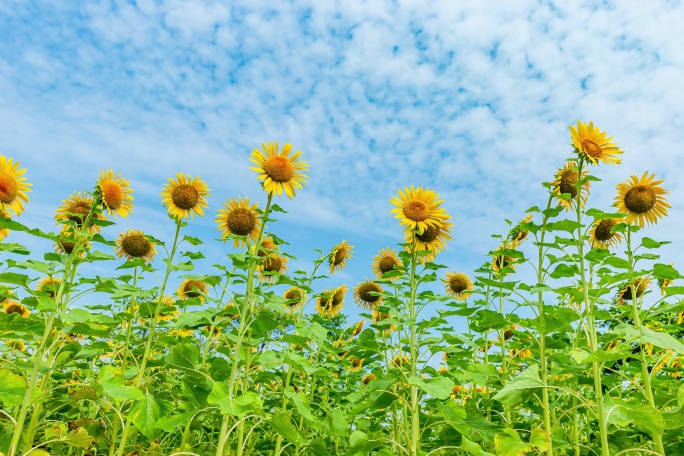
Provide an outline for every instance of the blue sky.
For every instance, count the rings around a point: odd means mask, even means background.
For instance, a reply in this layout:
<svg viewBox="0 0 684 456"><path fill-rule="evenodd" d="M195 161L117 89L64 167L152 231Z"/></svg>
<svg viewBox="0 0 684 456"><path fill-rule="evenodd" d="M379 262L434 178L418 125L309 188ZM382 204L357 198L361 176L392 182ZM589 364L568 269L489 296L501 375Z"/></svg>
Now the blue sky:
<svg viewBox="0 0 684 456"><path fill-rule="evenodd" d="M213 246L204 250L207 265L220 261L229 246L209 241L218 235L213 217L225 199L241 195L265 203L265 196L248 164L249 153L265 141L291 142L310 165L308 184L295 199L278 201L288 212L273 229L293 245L289 250L301 259L290 268L308 267L317 247L325 251L344 239L357 247L348 268L320 286L346 283L350 288L372 273L370 264L379 249L401 242L401 231L388 202L400 187L424 185L439 192L454 223L453 240L438 260L450 269L471 273L497 244L489 235L507 230L504 219L519 220L527 208L547 201L540 182L549 181L571 152L568 125L592 120L624 149L623 165L598 167L593 172L605 182L593 184L590 205L607 210L615 194L615 186L633 174L654 171L670 192L671 215L645 234L653 238L674 241L662 260L676 261L683 246L680 234L684 135L684 30L684 9L680 2L562 2L288 1L96 1L4 0L0 5L0 153L20 161L34 187L22 223L52 230L54 209L75 190L91 189L101 169L112 168L129 179L135 191L135 213L107 231L111 239L127 228L140 228L160 239L171 240L173 230L158 196L167 178L179 172L202 176L212 190L208 215L192 223L191 230Z"/></svg>

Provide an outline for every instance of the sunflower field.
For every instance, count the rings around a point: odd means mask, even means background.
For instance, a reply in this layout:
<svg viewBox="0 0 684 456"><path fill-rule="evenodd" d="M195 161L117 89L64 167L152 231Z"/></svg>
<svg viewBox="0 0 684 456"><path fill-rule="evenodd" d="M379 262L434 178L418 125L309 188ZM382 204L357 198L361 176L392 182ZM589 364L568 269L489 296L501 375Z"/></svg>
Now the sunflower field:
<svg viewBox="0 0 684 456"><path fill-rule="evenodd" d="M161 202L175 231L173 239L158 239L138 229L117 233L115 221L133 213L132 183L112 170L102 170L92 190L75 191L55 212L56 232L26 226L17 221L28 203L31 184L16 160L0 155L0 448L2 456L285 455L434 455L511 456L534 455L684 455L684 383L682 379L684 288L674 283L682 277L672 264L659 263L656 225L670 207L663 181L650 174L634 175L617 186L613 208L590 207L590 187L600 185L600 166L619 165L622 152L612 138L589 122L570 127L571 148L552 179L542 185L548 201L514 218L507 232L495 235L499 245L479 269L467 273L439 263L439 254L451 238L452 221L435 190L409 185L390 198L387 205L405 242L397 246L380 246L372 267L374 278L325 290L318 283L343 269L353 257L353 245L345 241L318 255L307 271L288 269L287 240L278 237L277 218L286 215L276 199L293 199L306 183L308 166L291 144L263 143L249 158L268 200L263 208L246 197L231 198L214 214L220 237L234 246L224 262L201 274L195 266L212 245L183 231L208 210L209 185L199 177L178 173L162 187ZM14 231L53 244L54 250L38 253L6 238ZM358 305L363 320L348 325L343 306Z"/></svg>

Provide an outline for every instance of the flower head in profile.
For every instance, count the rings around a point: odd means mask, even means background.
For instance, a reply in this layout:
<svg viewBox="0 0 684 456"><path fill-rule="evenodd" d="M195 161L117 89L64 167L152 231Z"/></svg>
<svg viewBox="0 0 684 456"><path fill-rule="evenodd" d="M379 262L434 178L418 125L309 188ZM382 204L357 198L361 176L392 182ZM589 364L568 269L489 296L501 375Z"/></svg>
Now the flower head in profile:
<svg viewBox="0 0 684 456"><path fill-rule="evenodd" d="M646 275L642 277L638 277L633 280L634 284L635 293L633 293L631 283L626 283L623 288L618 291L617 296L618 304L622 305L624 301L631 300L641 297L651 284L652 279Z"/></svg>
<svg viewBox="0 0 684 456"><path fill-rule="evenodd" d="M274 143L262 143L263 151L254 148L250 160L257 166L250 168L259 174L258 179L263 182L263 187L267 194L281 196L283 191L290 199L296 195L296 189L302 189L307 177L304 173L308 169L308 164L300 159L302 152L298 150L290 155L293 146L289 143L284 144L281 154L279 151L278 142Z"/></svg>
<svg viewBox="0 0 684 456"><path fill-rule="evenodd" d="M346 260L351 258L352 254L353 246L348 244L345 239L342 242L334 247L328 257L329 264L330 270L330 274L333 274L336 270L338 271L343 269L346 265Z"/></svg>
<svg viewBox="0 0 684 456"><path fill-rule="evenodd" d="M643 228L645 223L652 224L656 224L658 219L667 215L667 209L671 207L663 195L670 193L659 186L664 180L654 180L655 174L649 176L646 171L640 179L635 174L627 181L622 183L617 186L618 194L613 205L620 211L627 214L624 221L629 224L637 224Z"/></svg>
<svg viewBox="0 0 684 456"><path fill-rule="evenodd" d="M351 363L349 370L352 372L356 372L361 370L363 365L364 358L360 358L353 356L352 356L348 359Z"/></svg>
<svg viewBox="0 0 684 456"><path fill-rule="evenodd" d="M390 202L397 207L390 211L400 220L400 224L405 226L410 230L416 230L421 233L425 232L428 227L433 226L441 228L442 222L446 221L449 217L445 209L440 207L443 201L436 199L440 196L432 190L427 190L422 187L416 188L412 187L405 187L403 191L399 189L398 196L391 197Z"/></svg>
<svg viewBox="0 0 684 456"><path fill-rule="evenodd" d="M362 332L365 322L365 320L360 320L355 324L354 329L351 336L350 341L356 336L357 336Z"/></svg>
<svg viewBox="0 0 684 456"><path fill-rule="evenodd" d="M577 200L578 192L576 185L579 181L578 176L577 164L572 161L568 161L564 167L556 172L555 179L551 184L552 190L554 194L558 199L558 205L563 205L567 212L572 208L572 201ZM584 181L579 193L579 204L584 207L590 192L590 181ZM569 194L570 200L560 198L564 194ZM588 170L583 170L582 175L583 180L588 173Z"/></svg>
<svg viewBox="0 0 684 456"><path fill-rule="evenodd" d="M397 268L401 268L402 264L397 255L396 251L390 248L386 248L380 250L378 255L375 256L372 266L377 278L382 279L385 274ZM393 277L389 279L393 281L398 280L398 276Z"/></svg>
<svg viewBox="0 0 684 456"><path fill-rule="evenodd" d="M529 223L532 219L533 215L531 214L522 220L515 226L511 230L510 234L511 244L514 249L517 249L528 236L530 232L524 228L524 224Z"/></svg>
<svg viewBox="0 0 684 456"><path fill-rule="evenodd" d="M57 208L54 218L59 226L65 220L73 221L77 228L83 228L83 224L88 222L87 231L91 233L100 233L100 226L96 224L92 224L90 220L105 220L105 217L93 207L94 202L93 198L82 192L75 192L67 200L63 200L62 205Z"/></svg>
<svg viewBox="0 0 684 456"><path fill-rule="evenodd" d="M287 263L290 258L276 254L278 253L271 252L262 260L261 264L258 268L261 276L261 280L270 283L275 283L277 280L277 274L283 274L286 269L287 271Z"/></svg>
<svg viewBox="0 0 684 456"><path fill-rule="evenodd" d="M612 231L615 226L620 223L620 219L614 218L609 218L607 219L597 220L594 224L591 231L591 241L593 248L599 248L606 249L617 246L621 242L622 238L620 233Z"/></svg>
<svg viewBox="0 0 684 456"><path fill-rule="evenodd" d="M9 234L10 230L6 228L0 228L0 241L4 240ZM0 209L0 217L3 218L11 218L11 216L8 212L3 209Z"/></svg>
<svg viewBox="0 0 684 456"><path fill-rule="evenodd" d="M58 240L53 244L56 252L62 254L71 255L77 244L76 234L71 229L64 229L60 232ZM85 253L90 247L90 243L83 239L81 239L79 245L79 257L84 257Z"/></svg>
<svg viewBox="0 0 684 456"><path fill-rule="evenodd" d="M503 270L505 276L509 271L505 271L507 269L515 269L516 263L516 259L506 254L502 254L496 253L500 251L511 249L512 245L508 244L505 247L500 245L494 253L493 260L491 266L492 270L498 274L502 274Z"/></svg>
<svg viewBox="0 0 684 456"><path fill-rule="evenodd" d="M347 289L346 285L339 286L340 287L322 292L318 298L316 304L316 310L322 317L334 318L340 314L344 306L344 300Z"/></svg>
<svg viewBox="0 0 684 456"><path fill-rule="evenodd" d="M164 296L161 300L162 305L157 317L161 321L169 321L173 320L177 317L179 313L177 308L175 305L175 299L171 296Z"/></svg>
<svg viewBox="0 0 684 456"><path fill-rule="evenodd" d="M119 215L126 218L132 211L133 207L132 202L134 198L132 195L133 191L130 187L129 181L118 174L114 175L113 169L101 170L97 186L102 200L103 206L109 215Z"/></svg>
<svg viewBox="0 0 684 456"><path fill-rule="evenodd" d="M39 281L36 287L36 290L46 292L52 299L56 296L59 288L62 281L60 278L48 276L49 277L45 277Z"/></svg>
<svg viewBox="0 0 684 456"><path fill-rule="evenodd" d="M623 153L616 144L612 142L613 138L602 132L590 122L588 125L586 123L577 121L577 127L570 126L572 142L576 153L582 158L593 165L597 165L601 162L608 164L618 164L622 161L616 156Z"/></svg>
<svg viewBox="0 0 684 456"><path fill-rule="evenodd" d="M372 381L377 379L377 377L373 374L371 373L364 376L361 381L364 386L371 382Z"/></svg>
<svg viewBox="0 0 684 456"><path fill-rule="evenodd" d="M395 330L397 329L396 325L392 323L387 322L382 325L378 324L384 321L384 320L391 319L392 315L389 313L384 313L377 310L373 310L372 315L372 321L374 325L378 325L383 335L387 336L391 334Z"/></svg>
<svg viewBox="0 0 684 456"><path fill-rule="evenodd" d="M12 213L17 216L21 214L24 210L24 203L28 202L27 192L31 192L30 188L32 184L26 182L26 178L22 176L26 171L26 169L19 169L19 162L14 162L13 159L0 155L0 209L8 213Z"/></svg>
<svg viewBox="0 0 684 456"><path fill-rule="evenodd" d="M128 260L132 260L136 258L142 258L147 262L151 262L157 252L153 242L148 239L142 231L131 229L126 232L120 234L116 241L116 255L120 258L126 257Z"/></svg>
<svg viewBox="0 0 684 456"><path fill-rule="evenodd" d="M444 220L440 226L428 226L424 231L415 233L416 251L427 250L431 252L426 255L421 255L419 259L421 263L432 261L436 258L437 254L444 250L446 246L446 241L451 240L450 228L454 225ZM411 230L405 230L405 242L410 245L413 239L413 235Z"/></svg>
<svg viewBox="0 0 684 456"><path fill-rule="evenodd" d="M8 339L10 340L5 340L6 345L12 350L16 351L23 352L26 350L26 346L24 342L22 340L14 339Z"/></svg>
<svg viewBox="0 0 684 456"><path fill-rule="evenodd" d="M306 292L300 288L296 287L292 287L286 291L282 296L289 301L285 303L285 308L289 310L291 313L297 310L306 302L307 296Z"/></svg>
<svg viewBox="0 0 684 456"><path fill-rule="evenodd" d="M241 198L229 200L223 203L224 208L219 210L215 220L218 225L218 230L222 232L221 236L225 238L229 235L244 236L246 239L234 239L233 244L234 247L242 246L255 242L258 236L262 223L258 213L256 211L258 203L250 205L249 197Z"/></svg>
<svg viewBox="0 0 684 456"><path fill-rule="evenodd" d="M207 286L204 282L200 280L186 279L181 284L175 293L183 300L199 297L201 301L205 301L204 300L203 294L206 294L208 290Z"/></svg>
<svg viewBox="0 0 684 456"><path fill-rule="evenodd" d="M474 289L474 285L469 276L463 273L455 272L448 272L444 281L445 286L445 290L448 295L453 296L458 301L466 301L470 292Z"/></svg>
<svg viewBox="0 0 684 456"><path fill-rule="evenodd" d="M164 207L168 208L169 215L178 220L193 218L196 213L200 217L204 215L204 208L208 208L206 197L210 195L209 190L205 182L198 177L192 178L191 176L181 173L176 173L176 179L169 178L169 183L165 184L161 194Z"/></svg>
<svg viewBox="0 0 684 456"><path fill-rule="evenodd" d="M28 318L30 315L30 310L19 302L12 299L4 299L2 303L4 313L9 314L19 314L23 318Z"/></svg>
<svg viewBox="0 0 684 456"><path fill-rule="evenodd" d="M355 303L361 307L368 310L372 310L381 305L383 300L381 295L370 294L373 293L382 293L383 289L377 284L367 279L366 280L357 284L354 290L354 294L353 294Z"/></svg>

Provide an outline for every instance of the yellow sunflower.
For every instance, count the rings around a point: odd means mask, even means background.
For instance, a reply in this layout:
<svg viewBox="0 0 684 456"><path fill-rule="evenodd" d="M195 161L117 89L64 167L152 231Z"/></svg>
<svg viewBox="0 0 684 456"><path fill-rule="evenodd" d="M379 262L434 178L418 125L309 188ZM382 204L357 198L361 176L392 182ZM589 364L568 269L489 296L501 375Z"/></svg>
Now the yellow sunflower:
<svg viewBox="0 0 684 456"><path fill-rule="evenodd" d="M9 234L11 230L4 228L0 228L0 241L4 240ZM11 215L3 209L0 209L0 217L5 218L11 218Z"/></svg>
<svg viewBox="0 0 684 456"><path fill-rule="evenodd" d="M355 324L354 329L352 333L350 341L354 338L353 337L357 336L362 332L365 322L365 320L361 320Z"/></svg>
<svg viewBox="0 0 684 456"><path fill-rule="evenodd" d="M76 239L74 233L67 229L63 229L60 233L59 241L53 243L56 252L62 254L70 255L73 251L76 246ZM84 240L80 240L80 246L79 257L83 257L86 251L90 248L90 244Z"/></svg>
<svg viewBox="0 0 684 456"><path fill-rule="evenodd" d="M356 372L361 370L363 366L363 362L365 358L359 358L352 356L348 359L351 363L349 370L352 372Z"/></svg>
<svg viewBox="0 0 684 456"><path fill-rule="evenodd" d="M364 386L371 382L372 381L377 379L377 377L373 374L368 374L364 376L361 381Z"/></svg>
<svg viewBox="0 0 684 456"><path fill-rule="evenodd" d="M43 291L47 293L51 298L55 297L58 291L59 287L62 282L60 278L56 277L49 277L49 276L40 280L36 287L36 291Z"/></svg>
<svg viewBox="0 0 684 456"><path fill-rule="evenodd" d="M591 242L594 248L599 248L606 249L617 246L621 242L622 238L621 234L616 232L612 232L613 227L620 222L620 219L603 219L595 222L591 232Z"/></svg>
<svg viewBox="0 0 684 456"><path fill-rule="evenodd" d="M175 299L171 296L164 296L161 300L162 307L158 315L158 320L163 321L170 321L176 318L179 313L178 309L175 305Z"/></svg>
<svg viewBox="0 0 684 456"><path fill-rule="evenodd" d="M269 253L262 261L261 265L258 267L261 275L261 280L270 283L274 283L278 280L276 274L283 274L286 269L287 271L287 263L289 258L273 253Z"/></svg>
<svg viewBox="0 0 684 456"><path fill-rule="evenodd" d="M374 257L373 268L377 278L382 279L384 274L402 266L402 264L399 259L395 250L388 248L380 250L378 255ZM391 281L395 281L400 278L398 276L390 278Z"/></svg>
<svg viewBox="0 0 684 456"><path fill-rule="evenodd" d="M635 297L637 298L641 297L651 284L652 279L647 276L643 277L639 277L634 279L634 285L636 290ZM625 284L623 288L619 290L617 296L618 302L621 306L626 300L632 300L633 296L631 284L629 282Z"/></svg>
<svg viewBox="0 0 684 456"><path fill-rule="evenodd" d="M420 233L416 233L416 251L427 250L431 251L429 254L420 256L419 261L422 263L433 261L440 252L445 249L446 241L451 240L450 229L454 224L444 221L438 226L430 226ZM412 242L412 234L411 230L405 230L405 242L409 244ZM411 248L407 246L407 251Z"/></svg>
<svg viewBox="0 0 684 456"><path fill-rule="evenodd" d="M245 236L245 239L234 239L233 247L243 246L256 241L259 233L262 222L256 210L258 203L250 205L248 197L243 198L239 197L236 199L228 200L223 203L225 209L220 209L215 220L218 225L218 230L222 231L221 236L225 238L230 234L238 236Z"/></svg>
<svg viewBox="0 0 684 456"><path fill-rule="evenodd" d="M154 243L148 239L142 231L130 229L126 232L120 234L116 241L116 256L120 258L126 257L129 261L135 258L141 258L148 262L151 262L157 252Z"/></svg>
<svg viewBox="0 0 684 456"><path fill-rule="evenodd" d="M11 339L9 340L5 340L6 345L15 351L23 352L26 350L26 346L24 342L20 340L15 339Z"/></svg>
<svg viewBox="0 0 684 456"><path fill-rule="evenodd" d="M534 215L530 214L526 218L522 220L514 227L512 229L509 236L511 240L511 244L515 250L517 249L527 237L529 234L528 230L523 229L523 224L530 222L533 216Z"/></svg>
<svg viewBox="0 0 684 456"><path fill-rule="evenodd" d="M90 220L105 220L105 217L93 208L91 214L91 209L94 199L83 192L75 192L67 200L63 200L61 205L57 209L54 217L58 225L62 224L64 220L68 220L74 222L77 228L82 228L89 213L90 215ZM89 222L87 231L93 233L100 233L100 226Z"/></svg>
<svg viewBox="0 0 684 456"><path fill-rule="evenodd" d="M577 164L574 162L567 162L565 166L557 171L555 176L556 178L551 184L554 193L558 199L558 205L563 205L568 212L572 207L572 200L576 200L578 192L576 186L578 180L578 175ZM580 192L580 196L579 200L581 207L584 207L590 192L590 181L586 180L582 185ZM570 194L570 200L566 200L559 198L563 194ZM588 170L582 171L582 179L588 174Z"/></svg>
<svg viewBox="0 0 684 456"><path fill-rule="evenodd" d="M289 301L285 304L285 308L289 310L291 313L300 308L307 299L307 295L305 291L297 287L292 287L284 293L283 297Z"/></svg>
<svg viewBox="0 0 684 456"><path fill-rule="evenodd" d="M444 208L440 207L442 200L436 200L440 196L432 190L425 190L422 186L416 189L412 186L398 191L399 195L391 198L389 201L397 207L389 211L395 214L395 218L400 219L400 224L404 225L410 230L416 230L422 233L430 226L441 227L443 222L447 220L449 217Z"/></svg>
<svg viewBox="0 0 684 456"><path fill-rule="evenodd" d="M502 269L509 268L515 269L516 264L516 259L510 256L504 255L499 255L495 254L492 261L491 266L492 270L496 272L496 273L500 273ZM509 244L505 246L505 248L501 246L497 248L497 251L510 249L513 247Z"/></svg>
<svg viewBox="0 0 684 456"><path fill-rule="evenodd" d="M623 153L616 144L612 142L612 137L606 138L606 133L601 131L590 122L589 125L583 122L577 121L577 128L570 126L572 142L576 153L594 166L601 162L609 164L620 164L622 160L615 156Z"/></svg>
<svg viewBox="0 0 684 456"><path fill-rule="evenodd" d="M283 146L282 153L278 152L279 148L277 143L262 143L263 152L256 148L252 152L250 160L258 166L250 168L259 174L258 179L263 182L263 187L267 194L281 196L284 190L289 199L296 196L296 189L302 189L307 177L303 172L307 171L308 165L305 161L299 160L302 154L302 151L296 151L290 156L292 150L292 146L289 142Z"/></svg>
<svg viewBox="0 0 684 456"><path fill-rule="evenodd" d="M206 294L208 290L207 285L203 281L199 280L185 279L181 284L177 290L176 293L182 300L199 297L201 301L205 301L204 300L203 294Z"/></svg>
<svg viewBox="0 0 684 456"><path fill-rule="evenodd" d="M133 191L130 187L129 181L119 174L114 175L113 169L109 169L100 171L99 179L97 186L101 196L104 209L111 215L119 215L125 218L132 212L133 208Z"/></svg>
<svg viewBox="0 0 684 456"><path fill-rule="evenodd" d="M382 287L375 283L367 279L363 282L360 282L354 289L354 294L353 294L355 303L361 307L368 310L373 310L382 304L382 296L374 295L369 293L382 293L383 291Z"/></svg>
<svg viewBox="0 0 684 456"><path fill-rule="evenodd" d="M377 325L379 323L387 319L392 318L392 315L389 313L382 313L376 310L373 310L372 317L373 324ZM382 326L381 332L386 336L390 335L396 329L396 325L392 324Z"/></svg>
<svg viewBox="0 0 684 456"><path fill-rule="evenodd" d="M0 155L0 209L18 216L24 211L24 203L29 201L26 193L31 191L30 188L32 184L25 182L26 178L21 176L25 173L26 169L19 169L19 162L13 162L13 159Z"/></svg>
<svg viewBox="0 0 684 456"><path fill-rule="evenodd" d="M28 318L30 315L30 310L17 301L10 299L5 299L2 303L4 313L8 314L12 314L17 313L23 318Z"/></svg>
<svg viewBox="0 0 684 456"><path fill-rule="evenodd" d="M658 180L654 181L655 174L649 176L646 171L640 179L635 174L626 182L619 184L617 188L619 194L615 199L614 205L619 211L627 214L624 220L629 224L639 224L643 229L645 221L651 224L656 224L659 218L667 215L667 209L671 207L663 195L670 193L659 186L664 180Z"/></svg>
<svg viewBox="0 0 684 456"><path fill-rule="evenodd" d="M176 173L176 180L169 178L169 183L165 184L161 194L164 207L168 207L169 215L179 220L193 218L196 213L200 217L204 215L204 208L208 208L206 197L210 195L209 190L205 182L198 177L193 178L182 173Z"/></svg>
<svg viewBox="0 0 684 456"><path fill-rule="evenodd" d="M344 239L341 243L334 247L328 257L329 258L330 274L333 274L335 270L342 270L346 265L346 260L352 258L352 252L353 246L348 244Z"/></svg>
<svg viewBox="0 0 684 456"><path fill-rule="evenodd" d="M394 367L401 368L402 365L407 364L411 361L410 360L408 356L404 354L400 355L397 355L393 358L391 363Z"/></svg>
<svg viewBox="0 0 684 456"><path fill-rule="evenodd" d="M316 311L323 317L333 318L340 314L344 306L344 300L347 289L346 285L344 285L332 290L327 290L321 293L316 302Z"/></svg>
<svg viewBox="0 0 684 456"><path fill-rule="evenodd" d="M455 297L456 301L466 301L470 293L468 293L474 289L474 285L470 278L465 273L452 272L448 272L444 281L446 293L451 296Z"/></svg>

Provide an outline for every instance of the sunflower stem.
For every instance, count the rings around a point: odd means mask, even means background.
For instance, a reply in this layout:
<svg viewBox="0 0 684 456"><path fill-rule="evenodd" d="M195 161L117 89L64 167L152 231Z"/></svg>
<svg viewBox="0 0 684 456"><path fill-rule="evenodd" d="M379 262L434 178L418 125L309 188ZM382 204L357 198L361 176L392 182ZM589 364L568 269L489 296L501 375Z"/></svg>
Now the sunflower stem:
<svg viewBox="0 0 684 456"><path fill-rule="evenodd" d="M410 374L414 379L417 375L417 360L416 315L415 305L417 288L416 281L417 254L416 251L416 233L413 229L411 247L410 297L409 301L410 329ZM420 437L419 394L417 386L411 384L410 388L411 410L411 429L410 450L412 456L417 456L420 449Z"/></svg>

